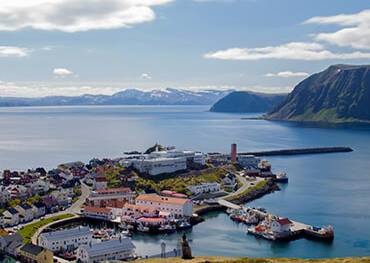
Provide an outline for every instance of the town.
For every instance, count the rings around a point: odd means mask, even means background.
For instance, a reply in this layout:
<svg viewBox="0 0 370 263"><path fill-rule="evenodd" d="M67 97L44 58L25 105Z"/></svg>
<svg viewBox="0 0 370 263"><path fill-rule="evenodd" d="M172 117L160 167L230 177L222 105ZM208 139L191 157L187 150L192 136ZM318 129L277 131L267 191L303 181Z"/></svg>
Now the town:
<svg viewBox="0 0 370 263"><path fill-rule="evenodd" d="M273 173L269 162L250 155L237 154L237 145L232 143L230 154L208 153L178 150L174 147L165 147L157 144L143 152L127 152L117 159L92 159L88 163L74 162L61 164L55 169L47 171L43 168L21 171L4 170L0 175L1 181L0 201L1 207L0 255L7 260L19 259L23 262L66 262L100 262L106 260L133 260L142 256L135 253L135 246L130 237L137 232L152 235L160 233L171 233L190 228L203 220L201 215L207 212L220 209L237 211L236 203L242 203L278 189L277 183L285 183L289 181L285 173ZM178 248L174 248L171 255L179 256L183 252ZM115 225L115 228L100 227L102 222ZM85 223L94 221L94 227Z"/></svg>

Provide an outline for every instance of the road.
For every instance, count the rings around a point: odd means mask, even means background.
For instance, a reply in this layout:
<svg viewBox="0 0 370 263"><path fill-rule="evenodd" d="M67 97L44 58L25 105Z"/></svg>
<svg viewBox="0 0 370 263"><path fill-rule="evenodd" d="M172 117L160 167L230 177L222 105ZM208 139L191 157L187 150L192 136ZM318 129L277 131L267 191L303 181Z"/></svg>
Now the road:
<svg viewBox="0 0 370 263"><path fill-rule="evenodd" d="M80 214L81 208L84 203L90 194L91 193L91 189L85 183L81 181L81 194L78 200L74 203L68 208L64 211L62 212L76 214Z"/></svg>
<svg viewBox="0 0 370 263"><path fill-rule="evenodd" d="M227 200L227 199L238 195L242 193L248 189L248 188L252 187L261 181L265 180L264 179L259 177L255 178L255 180L251 181L248 180L243 176L238 173L225 169L227 172L232 174L241 182L242 186L234 192L228 194L228 195L221 197L222 199Z"/></svg>

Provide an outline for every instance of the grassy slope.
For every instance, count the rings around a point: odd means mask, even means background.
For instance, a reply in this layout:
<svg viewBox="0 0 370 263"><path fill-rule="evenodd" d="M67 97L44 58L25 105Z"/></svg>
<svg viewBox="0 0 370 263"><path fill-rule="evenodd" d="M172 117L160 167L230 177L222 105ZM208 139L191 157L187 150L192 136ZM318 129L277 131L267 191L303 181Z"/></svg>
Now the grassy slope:
<svg viewBox="0 0 370 263"><path fill-rule="evenodd" d="M265 258L242 258L220 257L197 257L192 260L182 260L179 258L157 259L153 259L141 260L138 262L145 263L178 263L182 262L195 263L320 263L318 262L327 263L370 263L370 257L345 258L331 259L289 259L279 258L273 259Z"/></svg>
<svg viewBox="0 0 370 263"><path fill-rule="evenodd" d="M50 223L64 219L69 218L74 216L71 214L63 214L65 215L60 215L43 219L34 223L29 224L24 227L20 230L18 232L23 238L23 242L25 243L29 243L32 237L36 232L38 229Z"/></svg>

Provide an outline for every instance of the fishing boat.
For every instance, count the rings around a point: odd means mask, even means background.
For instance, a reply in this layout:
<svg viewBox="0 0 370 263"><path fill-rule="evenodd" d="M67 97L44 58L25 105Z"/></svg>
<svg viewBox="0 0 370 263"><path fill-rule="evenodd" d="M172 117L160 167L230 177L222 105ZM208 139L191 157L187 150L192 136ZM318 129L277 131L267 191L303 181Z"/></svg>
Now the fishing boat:
<svg viewBox="0 0 370 263"><path fill-rule="evenodd" d="M305 230L305 233L308 238L318 239L323 240L332 241L334 238L334 228L330 225L326 227L319 227L311 226Z"/></svg>

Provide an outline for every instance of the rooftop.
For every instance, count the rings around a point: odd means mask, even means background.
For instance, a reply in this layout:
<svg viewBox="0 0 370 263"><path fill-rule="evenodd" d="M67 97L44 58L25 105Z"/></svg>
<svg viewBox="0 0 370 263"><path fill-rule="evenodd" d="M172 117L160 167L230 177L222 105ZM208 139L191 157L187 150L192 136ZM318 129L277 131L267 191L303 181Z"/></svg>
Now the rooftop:
<svg viewBox="0 0 370 263"><path fill-rule="evenodd" d="M125 237L125 238L118 239L106 241L89 245L82 246L79 248L86 250L90 257L98 256L103 254L107 254L114 253L120 251L129 251L134 249L135 247L130 238Z"/></svg>
<svg viewBox="0 0 370 263"><path fill-rule="evenodd" d="M183 205L191 200L183 198L167 197L160 196L156 194L140 194L136 199L136 200L141 201L151 201L155 202L171 204L179 205Z"/></svg>
<svg viewBox="0 0 370 263"><path fill-rule="evenodd" d="M37 256L38 255L44 250L44 248L30 243L28 244L27 244L21 247L21 251Z"/></svg>
<svg viewBox="0 0 370 263"><path fill-rule="evenodd" d="M95 192L99 194L120 193L128 193L132 192L130 188L124 187L119 188L99 189L93 192Z"/></svg>
<svg viewBox="0 0 370 263"><path fill-rule="evenodd" d="M84 207L84 212L101 213L103 213L107 214L111 212L111 209L104 207L99 207L88 206Z"/></svg>
<svg viewBox="0 0 370 263"><path fill-rule="evenodd" d="M77 237L80 236L91 235L90 229L87 227L77 227L75 228L69 229L51 232L45 233L43 233L39 236L50 241Z"/></svg>

